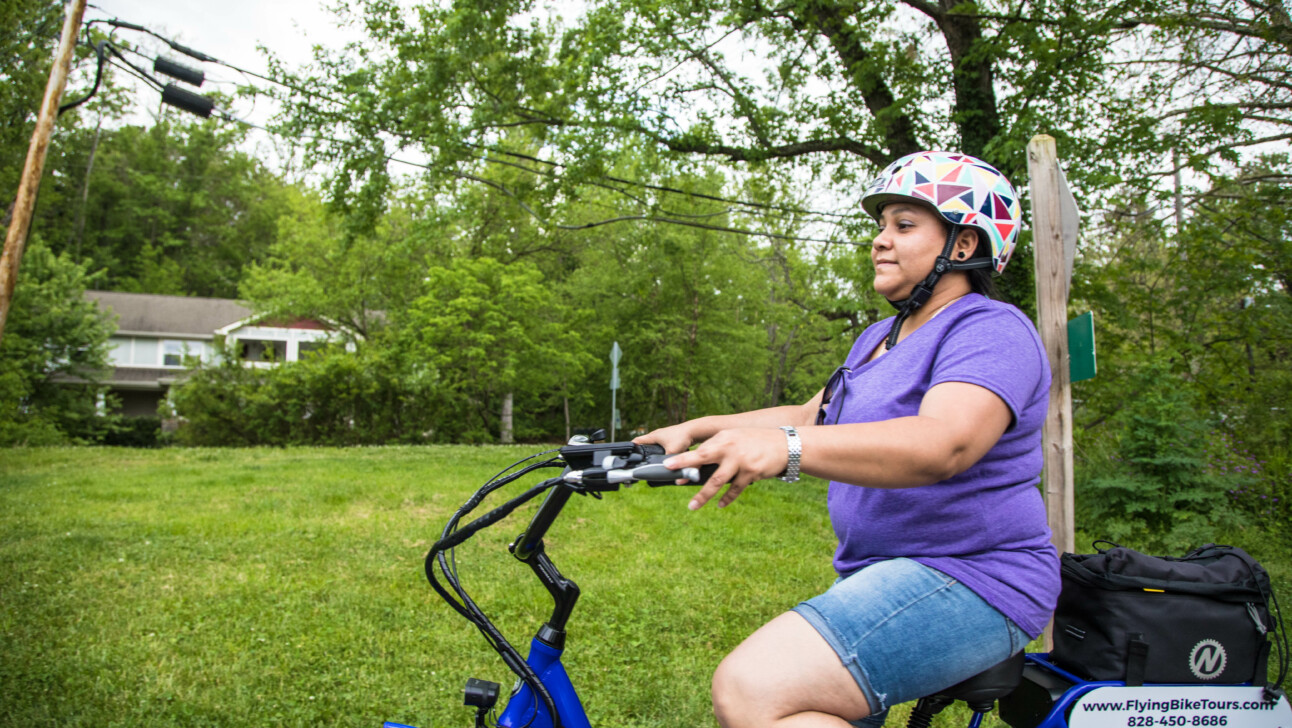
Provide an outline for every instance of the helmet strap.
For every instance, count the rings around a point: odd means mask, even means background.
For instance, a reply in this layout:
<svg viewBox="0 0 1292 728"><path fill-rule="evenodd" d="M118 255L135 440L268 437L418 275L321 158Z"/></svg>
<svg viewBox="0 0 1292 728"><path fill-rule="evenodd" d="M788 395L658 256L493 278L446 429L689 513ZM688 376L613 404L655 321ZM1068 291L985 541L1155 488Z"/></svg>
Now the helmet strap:
<svg viewBox="0 0 1292 728"><path fill-rule="evenodd" d="M937 283L945 272L966 267L981 267L967 262L957 266L950 257L961 226L957 224L950 224L947 238L942 251L936 260L933 269L922 282L916 285L906 299L888 302L899 310L885 343L885 349L889 350L895 345L905 320L929 300Z"/></svg>

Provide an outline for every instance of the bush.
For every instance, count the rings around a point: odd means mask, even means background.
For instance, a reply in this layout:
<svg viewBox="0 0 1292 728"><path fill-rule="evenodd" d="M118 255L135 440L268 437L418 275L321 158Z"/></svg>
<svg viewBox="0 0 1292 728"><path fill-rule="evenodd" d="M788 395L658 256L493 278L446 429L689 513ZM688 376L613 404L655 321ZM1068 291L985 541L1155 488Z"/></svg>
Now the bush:
<svg viewBox="0 0 1292 728"><path fill-rule="evenodd" d="M1216 539L1216 530L1234 526L1240 516L1232 504L1232 494L1256 481L1250 474L1217 466L1215 449L1209 446L1214 424L1202 419L1188 389L1178 386L1164 365L1148 365L1132 379L1132 397L1111 423L1118 432L1103 454L1087 460L1078 478L1076 515L1084 531L1101 538L1137 544L1142 549L1180 550Z"/></svg>
<svg viewBox="0 0 1292 728"><path fill-rule="evenodd" d="M184 383L173 388L170 400L181 423L175 437L179 444L210 446L287 445L300 444L337 446L425 442L436 426L435 377L427 371L407 371L394 357L371 346L354 353L335 346L302 360L272 368L248 368L232 357L221 356L221 364L197 366Z"/></svg>
<svg viewBox="0 0 1292 728"><path fill-rule="evenodd" d="M161 430L161 418L154 416L121 418L114 427L103 435L102 444L112 446L143 448L150 448L159 446Z"/></svg>

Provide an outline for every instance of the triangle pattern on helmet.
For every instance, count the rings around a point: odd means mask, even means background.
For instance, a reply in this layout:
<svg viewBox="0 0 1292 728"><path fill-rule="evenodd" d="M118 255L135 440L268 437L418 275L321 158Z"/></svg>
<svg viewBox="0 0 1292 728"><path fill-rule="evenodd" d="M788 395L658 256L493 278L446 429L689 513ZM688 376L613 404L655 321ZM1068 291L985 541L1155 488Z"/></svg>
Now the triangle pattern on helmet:
<svg viewBox="0 0 1292 728"><path fill-rule="evenodd" d="M1001 237L1002 241L1008 241L1015 230L1017 226L1012 223L1008 223L996 222L995 225Z"/></svg>
<svg viewBox="0 0 1292 728"><path fill-rule="evenodd" d="M930 201L935 201L937 185L930 183L927 184L917 185L914 187L912 192L913 196L918 196Z"/></svg>
<svg viewBox="0 0 1292 728"><path fill-rule="evenodd" d="M950 198L939 205L939 210L944 214L950 211L958 211L966 213L973 213L973 208L968 204L966 204L966 199L971 200L971 195L962 195L956 197Z"/></svg>
<svg viewBox="0 0 1292 728"><path fill-rule="evenodd" d="M972 193L972 188L967 186L951 184L939 184L937 187L937 197L936 201L938 205L941 205L951 198L963 195L967 192Z"/></svg>
<svg viewBox="0 0 1292 728"><path fill-rule="evenodd" d="M993 193L991 196L995 204L995 209L994 216L998 219L1007 219L1011 217L1008 203L1000 195Z"/></svg>

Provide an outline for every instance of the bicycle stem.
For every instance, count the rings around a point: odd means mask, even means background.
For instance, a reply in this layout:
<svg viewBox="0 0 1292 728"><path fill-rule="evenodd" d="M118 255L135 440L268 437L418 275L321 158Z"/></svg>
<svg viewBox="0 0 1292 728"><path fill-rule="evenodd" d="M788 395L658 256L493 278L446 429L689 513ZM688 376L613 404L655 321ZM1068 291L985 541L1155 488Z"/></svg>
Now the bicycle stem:
<svg viewBox="0 0 1292 728"><path fill-rule="evenodd" d="M515 557L528 565L551 595L554 602L552 616L538 631L536 638L553 648L564 649L565 629L573 609L580 595L580 590L576 583L562 575L546 553L542 539L573 493L571 489L557 485L548 495L526 529L508 548Z"/></svg>

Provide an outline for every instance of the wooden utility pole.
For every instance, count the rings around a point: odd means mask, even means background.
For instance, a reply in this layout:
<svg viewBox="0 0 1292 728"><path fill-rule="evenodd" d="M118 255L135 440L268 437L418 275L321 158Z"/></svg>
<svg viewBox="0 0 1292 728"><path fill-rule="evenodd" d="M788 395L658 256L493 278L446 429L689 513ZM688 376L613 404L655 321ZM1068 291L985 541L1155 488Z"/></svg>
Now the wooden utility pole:
<svg viewBox="0 0 1292 728"><path fill-rule="evenodd" d="M69 0L61 37L32 138L15 200L12 219L5 238L3 253L0 257L0 341L2 338L15 287L19 266L27 238L50 140L70 68L76 39L88 0Z"/></svg>
<svg viewBox="0 0 1292 728"><path fill-rule="evenodd" d="M1074 517L1074 476L1071 386L1067 328L1067 304L1070 276L1066 262L1063 228L1063 197L1068 194L1057 160L1055 139L1047 135L1037 135L1027 146L1033 218L1035 274L1037 301L1038 330L1047 353L1052 379L1047 417L1043 429L1044 472L1043 483L1048 516L1054 545L1061 552L1073 552L1075 548Z"/></svg>

